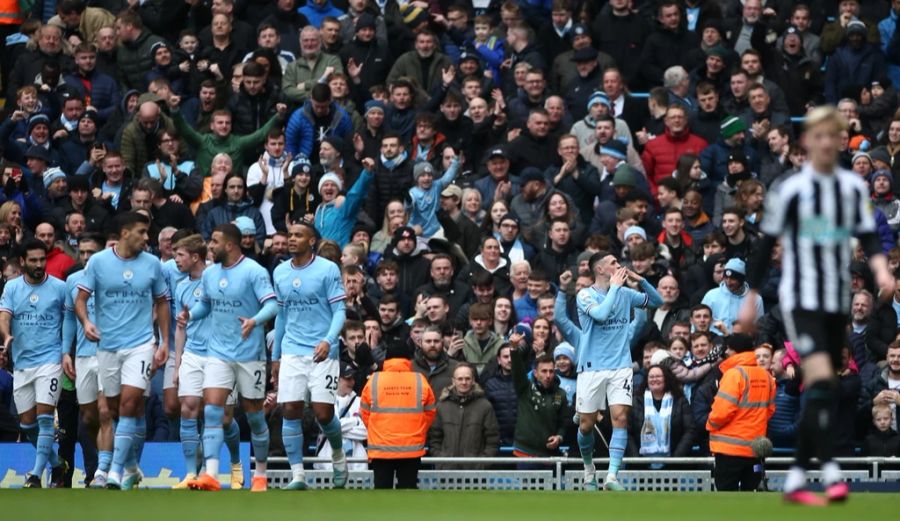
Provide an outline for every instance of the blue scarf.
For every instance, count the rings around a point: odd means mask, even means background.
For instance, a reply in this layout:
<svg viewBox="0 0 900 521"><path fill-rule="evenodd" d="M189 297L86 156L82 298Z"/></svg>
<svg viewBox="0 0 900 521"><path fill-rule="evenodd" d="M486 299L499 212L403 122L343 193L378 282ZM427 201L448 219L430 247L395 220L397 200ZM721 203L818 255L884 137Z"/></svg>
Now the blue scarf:
<svg viewBox="0 0 900 521"><path fill-rule="evenodd" d="M649 389L644 392L644 421L640 435L640 456L669 456L671 452L670 444L671 432L671 418L674 400L670 393L665 393L659 412L655 408L651 391Z"/></svg>
<svg viewBox="0 0 900 521"><path fill-rule="evenodd" d="M393 159L387 159L382 153L380 157L381 162L384 167L390 171L392 171L401 165L407 158L407 153L404 149L404 151Z"/></svg>

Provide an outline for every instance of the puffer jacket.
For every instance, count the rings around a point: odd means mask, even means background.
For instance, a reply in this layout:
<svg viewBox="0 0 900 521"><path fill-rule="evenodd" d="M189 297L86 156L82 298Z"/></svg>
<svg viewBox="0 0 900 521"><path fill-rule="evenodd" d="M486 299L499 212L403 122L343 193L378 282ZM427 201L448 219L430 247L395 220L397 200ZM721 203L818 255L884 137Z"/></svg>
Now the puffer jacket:
<svg viewBox="0 0 900 521"><path fill-rule="evenodd" d="M293 112L288 121L285 132L286 136L286 149L296 158L300 153L306 157L312 157L314 144L320 139L316 135L315 117L312 113L311 103L307 101L301 108ZM351 118L343 108L332 102L331 107L332 118L325 132L327 136L336 136L348 141L353 131L353 126Z"/></svg>
<svg viewBox="0 0 900 521"><path fill-rule="evenodd" d="M280 100L280 94L275 86L268 84L266 89L255 96L249 95L245 90L242 83L239 93L231 98L228 107L232 114L232 130L235 134L242 135L249 134L261 127L276 113L276 105Z"/></svg>
<svg viewBox="0 0 900 521"><path fill-rule="evenodd" d="M793 447L795 443L800 421L801 402L799 394L798 384L786 379L776 380L775 411L767 426L767 436L772 440L774 447Z"/></svg>
<svg viewBox="0 0 900 521"><path fill-rule="evenodd" d="M65 83L76 91L80 96L86 100L86 105L92 105L97 109L99 118L104 123L117 108L120 100L119 86L113 77L94 70L87 77L75 72L64 76ZM90 83L89 91L85 83Z"/></svg>
<svg viewBox="0 0 900 521"><path fill-rule="evenodd" d="M200 226L202 236L208 242L214 229L219 225L233 222L237 217L244 216L251 218L254 222L256 229L256 241L261 248L266 237L266 232L265 223L258 209L248 198L238 203L226 203L216 206L210 210L203 221Z"/></svg>
<svg viewBox="0 0 900 521"><path fill-rule="evenodd" d="M517 413L517 397L512 376L511 374L505 374L498 370L484 382L483 386L487 398L491 403L499 425L500 439L501 446L512 446L514 438Z"/></svg>
<svg viewBox="0 0 900 521"><path fill-rule="evenodd" d="M720 183L728 176L728 159L735 147L731 146L722 139L706 147L700 155L700 161L703 172L707 173L710 180L715 186ZM756 150L750 144L748 139L740 148L744 153L748 161L748 167L751 172L759 172L760 160ZM704 203L708 202L704 198Z"/></svg>
<svg viewBox="0 0 900 521"><path fill-rule="evenodd" d="M377 163L374 182L372 188L369 192L366 207L366 212L375 223L382 223L384 215L384 210L391 199L407 200L409 196L409 189L413 186L412 163L411 159L407 159L393 169L386 168L380 159Z"/></svg>
<svg viewBox="0 0 900 521"><path fill-rule="evenodd" d="M126 124L122 132L120 150L126 167L132 172L139 173L147 162L154 158L155 149L151 150L147 145L154 144L158 146L160 137L163 132L173 133L175 129L174 122L164 114L160 113L159 122L151 137L136 117Z"/></svg>
<svg viewBox="0 0 900 521"><path fill-rule="evenodd" d="M451 386L444 389L441 393L437 405L437 413L429 433L430 457L495 457L498 453L500 438L499 427L495 413L482 388L476 383L469 394L462 396ZM452 468L455 466L449 465L436 468Z"/></svg>
<svg viewBox="0 0 900 521"><path fill-rule="evenodd" d="M707 146L706 140L692 133L687 128L681 135L675 136L666 129L663 135L658 136L646 143L642 156L644 170L650 182L652 193L656 194L658 181L671 175L676 169L678 159L685 153L691 153L699 155Z"/></svg>
<svg viewBox="0 0 900 521"><path fill-rule="evenodd" d="M150 33L146 28L134 41L120 43L117 50L117 64L120 75L120 82L128 89L136 89L142 92L146 91L145 73L153 67L153 59L150 55L150 47L159 42L163 42L162 38Z"/></svg>

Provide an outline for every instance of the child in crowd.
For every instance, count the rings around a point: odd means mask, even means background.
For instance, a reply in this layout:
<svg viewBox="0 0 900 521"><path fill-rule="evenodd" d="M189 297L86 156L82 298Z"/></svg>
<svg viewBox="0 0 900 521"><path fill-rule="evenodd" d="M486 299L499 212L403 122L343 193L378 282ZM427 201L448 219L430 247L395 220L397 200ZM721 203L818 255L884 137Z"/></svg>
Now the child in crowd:
<svg viewBox="0 0 900 521"><path fill-rule="evenodd" d="M413 171L415 186L409 190L411 200L409 210L410 216L408 224L413 227L421 228L420 236L426 239L434 237L444 238L443 230L436 216L440 201L440 195L444 188L451 184L456 176L459 166L459 160L457 155L453 160L450 166L439 180L434 180L435 169L431 163L423 161L416 164Z"/></svg>
<svg viewBox="0 0 900 521"><path fill-rule="evenodd" d="M872 431L866 438L864 448L864 455L871 457L892 457L900 455L900 434L892 428L893 423L893 412L890 406L882 403L874 405L872 409L873 427Z"/></svg>

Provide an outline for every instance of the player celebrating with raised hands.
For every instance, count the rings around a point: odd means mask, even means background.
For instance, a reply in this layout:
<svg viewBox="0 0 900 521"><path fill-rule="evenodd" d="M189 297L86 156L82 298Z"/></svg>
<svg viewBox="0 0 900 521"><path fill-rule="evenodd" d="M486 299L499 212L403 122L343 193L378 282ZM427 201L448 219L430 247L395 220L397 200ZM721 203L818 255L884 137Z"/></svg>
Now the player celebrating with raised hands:
<svg viewBox="0 0 900 521"><path fill-rule="evenodd" d="M141 481L138 465L138 447L146 432L144 392L155 369L164 366L168 357L168 338L170 319L167 288L158 259L144 250L148 241L149 217L134 211L117 216L115 228L120 238L116 245L98 253L92 257L78 286L80 291L75 302L75 312L84 329L86 339L98 342L98 363L101 387L112 415L119 418L115 431L112 465L107 478L107 489L131 489ZM91 321L88 311L88 300L93 293L96 324ZM155 347L154 310L156 314L161 343Z"/></svg>
<svg viewBox="0 0 900 521"><path fill-rule="evenodd" d="M339 375L339 349L338 338L345 320L345 293L339 268L335 263L315 255L314 250L317 238L316 230L308 223L298 222L288 227L288 249L293 259L279 265L272 275L280 309L276 321L276 333L272 356L273 363L272 372L278 387L278 401L283 407L283 442L292 472L292 480L285 488L291 490L302 490L306 488L302 459L303 442L302 427L303 404L310 401L317 421L332 449L335 488L344 488L348 478L348 468L343 446L340 420L333 414Z"/></svg>
<svg viewBox="0 0 900 521"><path fill-rule="evenodd" d="M633 308L659 307L664 303L655 288L641 276L621 266L615 255L607 252L598 252L591 257L589 265L595 279L594 285L583 289L577 295L577 309L582 331L577 353L576 411L579 418L578 443L585 467L585 490L597 490L596 470L593 461L594 439L593 433L598 414L609 402L613 433L609 444L610 462L604 485L605 490L619 491L624 490L616 477L626 448L628 416L632 401L632 359L630 346L633 330L630 326ZM643 293L625 286L628 281L639 285Z"/></svg>
<svg viewBox="0 0 900 521"><path fill-rule="evenodd" d="M798 173L784 180L769 192L761 227L763 233L748 274L750 288L758 288L763 279L777 240L783 249L779 299L787 334L801 357L805 400L797 440L796 460L785 481L784 497L787 502L822 506L826 501L807 490L806 473L814 456L820 461L827 501L843 501L848 497L849 489L833 456L835 440L836 403L840 394L836 370L842 366L842 350L847 344L847 329L852 297L850 266L852 258L851 236L858 236L882 295L893 293L894 283L878 237L867 186L858 175L839 168L841 133L847 130L849 124L834 107L819 107L807 113L803 141L809 160ZM748 326L757 319L756 312L745 305L739 318ZM745 302L752 302L756 291L752 290Z"/></svg>
<svg viewBox="0 0 900 521"><path fill-rule="evenodd" d="M54 414L60 390L62 372L61 359L63 351L61 337L65 299L65 283L46 274L47 247L41 242L31 238L22 245L20 258L24 275L11 280L5 286L0 302L0 333L3 339L2 348L11 355L15 369L13 376L13 395L23 434L36 449L35 463L24 484L25 488L40 488L42 475L49 460L52 466L51 487L60 487L68 465L53 451L54 435Z"/></svg>
<svg viewBox="0 0 900 521"><path fill-rule="evenodd" d="M194 306L179 313L178 324L182 327L189 327L193 321L209 317L209 337L203 375L204 420L203 449L207 470L196 479L188 482L189 488L201 490L220 490L221 486L217 478L220 452L224 440L223 423L225 402L232 390L238 391L251 431L251 440L256 463L250 491L260 492L267 490L266 467L269 444L269 433L263 410L266 387L266 358L263 325L275 317L278 307L267 271L253 260L243 256L241 252L241 232L234 224L228 223L216 227L207 246L213 252L215 264L205 269L201 279L202 296Z"/></svg>

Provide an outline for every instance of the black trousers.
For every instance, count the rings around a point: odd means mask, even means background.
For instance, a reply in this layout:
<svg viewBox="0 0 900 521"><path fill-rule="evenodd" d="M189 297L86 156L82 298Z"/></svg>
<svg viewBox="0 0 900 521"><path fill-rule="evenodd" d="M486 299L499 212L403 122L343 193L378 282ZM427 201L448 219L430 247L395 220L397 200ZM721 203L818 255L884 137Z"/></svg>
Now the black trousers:
<svg viewBox="0 0 900 521"><path fill-rule="evenodd" d="M715 454L714 478L717 491L753 491L757 489L763 476L759 459L755 458Z"/></svg>
<svg viewBox="0 0 900 521"><path fill-rule="evenodd" d="M421 464L421 458L408 458L404 459L373 459L371 465L374 475L374 489L393 489L396 475L396 489L417 489L417 480L418 474Z"/></svg>

